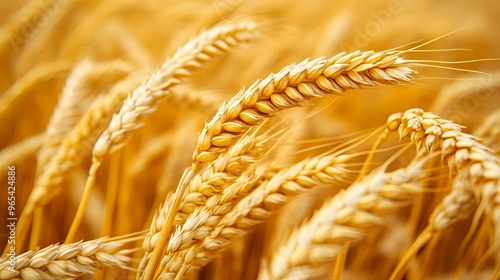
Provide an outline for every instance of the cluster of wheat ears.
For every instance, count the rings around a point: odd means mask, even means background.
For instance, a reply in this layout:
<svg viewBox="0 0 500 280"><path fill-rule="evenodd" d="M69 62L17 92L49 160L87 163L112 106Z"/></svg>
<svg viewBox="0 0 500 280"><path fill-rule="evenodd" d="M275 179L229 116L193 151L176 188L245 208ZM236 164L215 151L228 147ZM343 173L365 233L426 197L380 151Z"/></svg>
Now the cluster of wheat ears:
<svg viewBox="0 0 500 280"><path fill-rule="evenodd" d="M239 1L233 0L161 1L33 0L0 2L0 131L0 165L2 226L15 213L15 233L1 226L0 279L389 279L500 279L500 68L499 5L492 1L420 1L400 0L360 1ZM15 181L15 208L7 199L7 182Z"/></svg>

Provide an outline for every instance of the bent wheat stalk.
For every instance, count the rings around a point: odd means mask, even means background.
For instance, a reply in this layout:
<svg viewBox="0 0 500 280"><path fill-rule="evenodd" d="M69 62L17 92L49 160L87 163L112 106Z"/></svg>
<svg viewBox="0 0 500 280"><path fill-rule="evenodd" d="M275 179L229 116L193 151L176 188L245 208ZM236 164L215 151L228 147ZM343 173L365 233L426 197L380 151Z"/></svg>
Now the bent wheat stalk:
<svg viewBox="0 0 500 280"><path fill-rule="evenodd" d="M369 230L384 223L383 214L391 213L413 199L417 193L422 192L420 181L426 176L422 166L429 158L424 158L412 163L407 167L386 174L383 168L374 171L360 181L353 184L346 191L342 191L333 198L327 201L314 215L309 221L293 232L287 242L279 248L259 275L259 279L324 279L324 266L332 262L344 249L345 244L351 246L356 242L362 239Z"/></svg>
<svg viewBox="0 0 500 280"><path fill-rule="evenodd" d="M394 271L390 279L400 279L404 274L411 260L420 248L424 246L436 231L443 229L453 223L470 215L475 205L472 195L485 206L486 213L490 215L492 221L495 226L496 240L500 240L500 207L498 203L500 195L500 159L494 155L491 149L477 142L477 137L461 132L461 126L456 124L449 120L442 119L437 115L418 109L410 109L403 113L392 114L388 119L386 128L390 131L398 131L400 138L408 137L417 145L417 149L430 153L440 151L443 162L447 163L450 168L458 171L457 180L463 180L463 182L457 182L453 185L460 188L451 192L435 210L428 226L421 234ZM462 185L467 186L462 189Z"/></svg>
<svg viewBox="0 0 500 280"><path fill-rule="evenodd" d="M23 243L27 232L27 228L31 222L32 214L35 208L48 204L51 200L59 194L60 190L59 184L63 181L63 177L67 171L76 166L89 154L100 132L104 130L103 125L107 125L106 120L111 118L112 113L117 110L116 105L117 101L123 101L123 95L130 89L131 85L135 85L139 82L137 77L142 77L141 73L137 74L131 75L124 80L115 85L108 94L102 95L97 98L73 129L65 136L59 148L41 174L37 178L33 189L20 216L17 229L18 233L17 235L19 244Z"/></svg>
<svg viewBox="0 0 500 280"><path fill-rule="evenodd" d="M118 241L110 242L103 238L100 239L63 245L51 245L45 248L28 251L16 257L15 266L12 268L9 262L9 255L4 255L0 260L0 279L7 279L47 279L75 279L84 275L92 273L105 267L114 267L127 268L127 265L131 260L129 256L132 250L120 249L125 244Z"/></svg>
<svg viewBox="0 0 500 280"><path fill-rule="evenodd" d="M226 104L223 104L212 120L205 125L198 138L198 143L194 153L191 169L186 169L184 177L180 182L176 192L176 196L172 197L170 213L166 220L168 224L164 229L151 259L148 263L144 275L144 279L150 279L161 270L159 266L160 259L166 245L171 226L179 207L187 185L200 166L216 159L229 147L233 145L251 128L259 124L264 120L283 110L299 106L309 100L329 94L339 93L352 89L374 87L378 84L399 84L410 81L417 72L409 67L411 63L402 58L403 51L363 52L358 51L349 54L341 53L329 59L305 60L296 65L289 65L276 74L272 74L263 80L258 80L247 89L243 89Z"/></svg>
<svg viewBox="0 0 500 280"><path fill-rule="evenodd" d="M158 69L151 76L144 84L135 90L125 101L119 112L113 117L107 129L101 134L92 151L92 163L82 199L70 229L66 238L66 242L71 242L82 219L94 182L97 171L104 156L109 153L119 149L125 145L131 134L142 126L144 122L155 110L160 101L170 94L172 88L181 83L187 77L191 76L193 72L215 56L227 52L230 48L250 39L253 35L255 24L249 21L243 21L236 23L222 24L204 32L192 39L181 48Z"/></svg>
<svg viewBox="0 0 500 280"><path fill-rule="evenodd" d="M244 138L216 160L210 163L207 167L197 174L189 181L186 194L181 203L179 210L176 214L174 222L175 225L181 225L187 223L187 218L198 219L203 215L208 217L208 213L200 214L200 211L210 198L216 195L220 196L231 189L228 186L236 182L239 177L244 173L244 171L261 159L264 155L273 141L273 137L267 134L257 136L251 135ZM142 265L145 265L149 259L151 253L157 246L168 215L172 205L173 198L170 195L163 206L159 210L151 223L150 229L143 243L145 254L142 261ZM169 247L179 247L181 243L171 241ZM240 182L233 187L243 187L244 184L251 184L240 180ZM191 222L188 224L202 226L203 224L198 221L194 223ZM212 217L210 223L219 222ZM234 194L226 198L233 198ZM219 203L211 204L215 207ZM212 214L213 210L207 210ZM239 188L242 192L243 188Z"/></svg>
<svg viewBox="0 0 500 280"><path fill-rule="evenodd" d="M98 80L107 80L111 83L121 79L133 70L130 64L123 61L115 61L99 63L93 62L89 60L84 60L75 67L67 79L57 105L46 129L46 133L49 138L48 141L44 142L43 147L37 158L38 164L42 166L46 165L64 139L64 137L78 122L87 110L92 100L98 93L90 86Z"/></svg>
<svg viewBox="0 0 500 280"><path fill-rule="evenodd" d="M185 232L180 233L181 241L176 248L169 246L168 257L168 261L161 276L165 279L172 279L176 277L181 277L190 270L197 270L212 260L218 252L228 248L232 241L246 233L250 227L264 221L293 198L319 185L338 183L348 179L350 173L346 166L345 162L351 158L347 155L330 154L306 159L288 168L282 169L276 174L262 176L271 178L257 185L252 192L242 199L233 207L228 203L220 205L220 209L227 209L217 213L220 217L214 220L210 219L210 224L206 223L201 229L193 233ZM189 238L203 240L202 244L198 245L194 248ZM189 256L194 253L204 257L188 260ZM178 270L182 268L182 273ZM182 274L177 276L177 272Z"/></svg>

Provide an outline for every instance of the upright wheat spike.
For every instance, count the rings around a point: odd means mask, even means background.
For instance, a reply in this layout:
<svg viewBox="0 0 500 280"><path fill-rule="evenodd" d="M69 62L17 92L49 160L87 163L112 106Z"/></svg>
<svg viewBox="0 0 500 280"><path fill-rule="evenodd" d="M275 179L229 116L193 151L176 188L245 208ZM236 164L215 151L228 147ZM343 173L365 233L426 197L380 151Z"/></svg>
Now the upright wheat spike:
<svg viewBox="0 0 500 280"><path fill-rule="evenodd" d="M265 119L280 111L299 106L309 100L331 93L339 93L351 89L357 89L365 87L376 87L377 83L388 84L399 84L411 80L416 71L407 66L412 65L401 57L403 51L394 51L376 52L372 51L362 52L358 51L349 54L341 53L329 59L305 60L296 65L289 65L276 74L272 74L262 81L258 80L246 90L242 90L227 103L223 104L211 121L207 123L198 138L198 144L193 156L193 163L190 169L186 170L173 199L169 204L171 208L167 219L168 226L164 228L158 244L159 248L155 248L153 252L152 261L148 262L143 278L148 279L159 273L158 264L167 242L171 226L188 183L201 165L214 160L229 147L233 145L252 127L261 123Z"/></svg>
<svg viewBox="0 0 500 280"><path fill-rule="evenodd" d="M103 158L107 154L123 147L132 133L141 127L146 119L155 111L159 102L171 93L171 89L193 74L193 71L200 68L214 57L225 53L231 48L251 39L254 35L255 24L250 21L245 20L234 23L220 24L204 32L192 39L181 48L158 69L151 76L144 84L135 90L125 101L119 112L113 117L108 127L97 140L92 152L92 163L82 199L66 239L66 242L71 242L82 218L92 189L97 171Z"/></svg>
<svg viewBox="0 0 500 280"><path fill-rule="evenodd" d="M369 230L384 223L384 214L391 213L413 199L416 194L422 192L420 180L426 176L422 166L429 159L425 158L412 163L407 167L386 174L383 168L374 171L360 181L353 184L346 191L342 191L333 198L325 202L309 221L293 232L287 242L277 250L259 275L259 279L323 279L326 268L344 248L347 244L352 245L363 238Z"/></svg>
<svg viewBox="0 0 500 280"><path fill-rule="evenodd" d="M84 275L90 274L105 267L114 267L127 268L131 260L129 256L131 250L121 249L124 245L123 243L118 241L110 242L103 238L100 239L63 245L51 245L45 248L29 251L17 256L13 268L9 260L9 255L4 255L0 260L0 279L75 279Z"/></svg>
<svg viewBox="0 0 500 280"><path fill-rule="evenodd" d="M399 134L400 138L408 137L416 144L419 149L425 148L428 152L440 151L442 155L442 161L447 163L449 167L458 171L458 176L463 180L465 185L471 187L470 191L474 193L477 199L485 202L488 207L488 212L492 213L496 211L496 206L497 196L500 190L500 159L494 155L494 151L478 142L476 137L465 133L461 132L461 127L449 120L442 119L438 116L434 114L426 112L420 109L410 109L403 113L394 114L389 117L387 124L388 129L393 131L397 130ZM494 219L493 222L497 224L500 233L500 223Z"/></svg>
<svg viewBox="0 0 500 280"><path fill-rule="evenodd" d="M270 177L256 186L252 192L238 202L233 208L230 202L221 204L217 213L220 217L210 217L210 223L205 224L197 231L178 231L179 238L172 238L169 244L175 244L178 246L169 246L166 259L168 260L161 276L165 279L174 279L181 267L186 271L199 269L213 259L218 252L228 248L233 240L245 234L250 227L264 221L293 198L319 185L339 183L349 178L350 174L344 163L352 157L345 155L329 154L306 159L290 167L282 169L277 173L272 175L264 175L263 178ZM190 238L203 240L202 244L193 249L194 243L190 242ZM193 260L187 259L193 252L197 255L204 256Z"/></svg>
<svg viewBox="0 0 500 280"><path fill-rule="evenodd" d="M410 109L403 113L392 114L388 119L387 128L391 131L398 131L400 138L408 137L416 144L418 149L430 152L440 151L443 162L447 163L450 168L458 171L457 180L454 185L457 189L452 191L435 210L426 229L419 236L392 274L391 279L398 279L402 278L410 262L421 247L425 246L436 231L441 230L453 223L469 215L476 205L472 196L483 203L495 226L496 240L500 240L500 207L498 202L500 197L500 159L494 155L491 149L477 142L477 137L461 132L461 126L420 109Z"/></svg>

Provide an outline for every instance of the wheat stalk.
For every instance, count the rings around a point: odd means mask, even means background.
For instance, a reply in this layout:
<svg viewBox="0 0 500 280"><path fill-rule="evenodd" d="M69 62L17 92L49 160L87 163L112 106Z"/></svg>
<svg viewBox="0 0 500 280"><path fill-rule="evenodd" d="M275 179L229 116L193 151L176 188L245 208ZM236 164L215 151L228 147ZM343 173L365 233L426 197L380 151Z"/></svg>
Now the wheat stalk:
<svg viewBox="0 0 500 280"><path fill-rule="evenodd" d="M99 137L92 150L92 162L81 202L66 238L66 242L72 242L83 216L95 179L97 171L104 156L109 153L117 150L126 145L129 137L144 124L145 120L155 111L159 102L171 93L171 89L182 82L187 77L192 75L193 70L199 69L202 65L216 56L227 52L230 48L249 40L253 36L255 24L249 21L238 22L218 25L204 32L192 39L181 48L149 77L147 81L133 92L124 102L119 112L113 116L108 127Z"/></svg>
<svg viewBox="0 0 500 280"><path fill-rule="evenodd" d="M360 181L353 184L346 191L342 191L333 198L325 202L309 221L293 232L289 239L275 253L261 272L258 279L323 279L324 267L333 261L344 249L345 244L351 245L363 238L369 230L384 223L384 214L393 212L407 202L411 201L417 193L422 192L420 180L426 176L422 169L426 159L412 163L407 167L386 174L383 168L374 171Z"/></svg>
<svg viewBox="0 0 500 280"><path fill-rule="evenodd" d="M442 161L447 163L450 168L458 171L457 180L464 180L453 185L459 189L452 191L434 211L428 226L419 236L392 274L391 279L400 279L404 274L411 260L420 248L426 244L437 230L441 230L453 223L468 216L474 208L475 202L470 197L473 193L476 200L482 201L486 207L486 211L491 215L491 219L495 227L496 239L500 240L500 206L496 202L500 196L500 159L496 157L491 149L477 142L477 137L461 132L461 126L431 113L425 112L421 109L410 109L403 113L397 113L390 116L387 122L387 128L391 131L398 131L400 138L408 137L416 144L418 149L428 152L441 151ZM465 189L461 186L465 184Z"/></svg>
<svg viewBox="0 0 500 280"><path fill-rule="evenodd" d="M191 170L187 169L184 177L181 181L176 196L172 197L173 201L169 203L171 212L167 218L169 225L174 220L187 184L196 173L199 166L216 159L229 147L233 146L251 128L261 123L267 118L280 111L299 106L305 102L316 97L321 97L329 93L337 93L352 89L377 86L377 83L388 84L397 84L411 80L416 71L408 67L409 63L399 56L404 52L396 51L376 52L372 51L362 52L358 51L349 54L341 53L329 59L305 60L296 65L289 65L276 74L272 74L262 81L258 80L246 90L242 90L230 100L227 104L223 104L211 121L207 123L198 138L198 143L193 156L193 162ZM153 252L153 261L148 263L144 277L149 279L156 268L170 232L170 227L165 226L159 243L160 247Z"/></svg>
<svg viewBox="0 0 500 280"><path fill-rule="evenodd" d="M215 213L213 208L219 205L218 199L223 197L226 199L235 199L235 196L241 196L248 191L248 186L254 185L249 181L241 179L236 183L244 171L257 162L263 157L273 138L265 134L258 136L250 136L244 138L220 157L194 176L188 185L186 194L181 203L180 209L176 214L174 224L178 225L187 224L191 225L191 232L205 224L197 221L201 216L206 216L205 220ZM145 265L150 256L150 254L156 246L166 222L167 217L172 205L173 197L169 195L164 204L156 214L151 223L150 229L144 240L143 246L145 253L142 264ZM181 247L181 245L179 237L170 241L168 247L172 249ZM203 209L209 200L211 201L209 209ZM217 215L211 218L211 223L217 222ZM195 220L194 222L187 222L188 219ZM185 240L184 243L190 242L190 240ZM232 195L227 195L228 191ZM229 187L233 184L233 188Z"/></svg>
<svg viewBox="0 0 500 280"><path fill-rule="evenodd" d="M59 184L63 181L63 177L67 171L81 163L84 157L89 154L98 136L99 130L104 131L106 119L109 119L116 108L117 102L131 86L136 84L142 75L140 74L132 75L114 86L108 94L102 95L96 99L74 128L67 134L56 153L37 179L35 185L21 214L17 228L18 234L18 242L22 244L26 230L26 226L30 221L35 207L44 205L50 202L60 192L60 188Z"/></svg>
<svg viewBox="0 0 500 280"><path fill-rule="evenodd" d="M0 49L4 49L8 47L7 45L10 44L14 48L15 52L21 52L26 43L38 30L42 25L43 21L39 20L47 10L54 6L60 5L57 0L48 0L50 1L36 2L32 2L25 6L8 21L5 27L1 29L0 36ZM34 32L30 34L26 34L26 26L30 24L29 29Z"/></svg>
<svg viewBox="0 0 500 280"><path fill-rule="evenodd" d="M474 136L461 132L461 127L449 120L442 119L438 116L434 114L426 112L420 109L410 109L403 113L392 114L387 121L387 128L392 131L398 130L400 138L408 137L416 144L419 149L425 148L428 152L440 151L442 155L442 161L447 163L449 167L459 172L458 176L465 180L464 184L471 187L470 191L474 193L478 199L486 201L490 211L496 211L495 198L500 189L500 159L496 157L491 149L479 143ZM498 230L500 233L500 223L496 220L492 220L498 224Z"/></svg>
<svg viewBox="0 0 500 280"><path fill-rule="evenodd" d="M192 39L176 52L171 58L167 59L159 69L155 71L145 83L132 92L126 100L118 113L114 115L108 127L102 134L96 143L93 149L93 157L97 158L101 158L106 154L120 148L126 143L125 140L131 133L141 127L145 119L151 115L155 110L159 102L170 94L173 87L179 84L187 77L191 76L194 70L201 68L203 64L211 60L216 56L227 52L230 48L249 40L253 35L255 27L255 23L245 20L240 22L223 24L218 25L202 33L198 36Z"/></svg>
<svg viewBox="0 0 500 280"><path fill-rule="evenodd" d="M90 60L84 60L75 67L67 79L57 105L46 129L46 133L48 137L37 157L38 164L42 166L46 165L64 139L66 135L78 122L87 110L94 96L98 93L92 88L92 84L99 80L109 80L111 83L122 78L133 70L131 65L122 61L115 61L100 63L91 62Z"/></svg>
<svg viewBox="0 0 500 280"><path fill-rule="evenodd" d="M100 239L63 245L51 245L42 249L31 250L20 255L16 256L15 265L13 268L9 262L9 255L4 255L0 260L0 279L26 279L75 279L84 275L90 274L105 267L115 267L126 268L131 259L128 256L132 251L121 249L124 244L118 241L110 242L103 238Z"/></svg>
<svg viewBox="0 0 500 280"><path fill-rule="evenodd" d="M399 56L404 52L393 51L377 52L370 51L364 52L357 51L349 54L341 53L329 59L305 60L296 65L289 65L276 74L272 74L263 80L258 80L247 89L243 89L227 103L223 105L209 123L205 125L199 136L197 147L193 155L193 161L195 165L214 160L224 149L233 144L248 130L265 119L280 111L298 106L306 101L332 93L339 93L348 90L369 87L375 87L377 83L388 84L397 84L410 81L417 72L407 67L409 63Z"/></svg>
<svg viewBox="0 0 500 280"><path fill-rule="evenodd" d="M185 270L196 270L207 264L216 256L217 252L227 249L233 240L245 234L250 227L264 221L293 198L317 186L341 182L349 177L349 172L346 168L345 161L349 160L350 156L345 155L329 154L306 159L290 167L282 169L274 175L264 174L263 178L269 178L259 184L233 207L231 203L222 203L218 206L225 211L217 211L217 215L222 215L216 219L210 219L210 223L205 223L202 229L196 232L183 231L183 227L177 231L178 238L172 238L169 244L173 244L177 241L178 247L169 246L167 253L168 261L164 267L162 277L166 279L173 279L181 267ZM194 244L190 242L190 238L203 240L202 244L193 248ZM188 259L193 253L202 256L193 260Z"/></svg>

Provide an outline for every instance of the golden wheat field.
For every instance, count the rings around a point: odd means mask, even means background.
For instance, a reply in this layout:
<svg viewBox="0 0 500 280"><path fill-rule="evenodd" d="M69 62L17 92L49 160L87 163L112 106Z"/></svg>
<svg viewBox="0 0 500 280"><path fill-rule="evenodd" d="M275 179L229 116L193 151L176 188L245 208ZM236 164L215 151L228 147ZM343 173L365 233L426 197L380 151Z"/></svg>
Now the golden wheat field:
<svg viewBox="0 0 500 280"><path fill-rule="evenodd" d="M4 0L0 2L0 124L1 240L0 279L241 279L246 280L309 279L500 279L500 19L500 3L492 0L426 1L400 0L352 1L134 0Z"/></svg>

